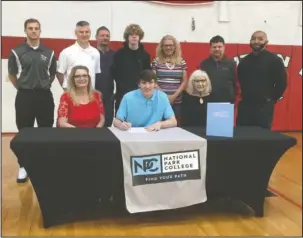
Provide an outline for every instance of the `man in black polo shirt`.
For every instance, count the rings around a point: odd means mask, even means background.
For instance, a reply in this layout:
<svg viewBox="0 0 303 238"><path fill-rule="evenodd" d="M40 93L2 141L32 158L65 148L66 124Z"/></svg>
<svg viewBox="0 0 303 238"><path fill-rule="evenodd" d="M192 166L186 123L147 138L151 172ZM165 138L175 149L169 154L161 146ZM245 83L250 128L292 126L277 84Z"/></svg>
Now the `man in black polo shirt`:
<svg viewBox="0 0 303 238"><path fill-rule="evenodd" d="M237 125L259 126L267 129L271 129L274 113L274 109L275 103L282 99L283 94L287 86L287 74L283 62L277 55L272 53L265 49L268 42L266 33L262 31L257 31L251 36L250 45L252 49L252 53L249 54L241 60L238 66L238 76L242 94L242 100L239 105L238 110Z"/></svg>
<svg viewBox="0 0 303 238"><path fill-rule="evenodd" d="M103 102L105 110L105 127L109 127L113 124L114 108L114 81L112 76L110 73L110 68L113 62L113 58L115 51L109 48L110 38L110 33L109 29L104 26L97 29L96 36L97 44L97 48L100 53L100 57L101 73L96 76L95 88L101 92L103 97Z"/></svg>
<svg viewBox="0 0 303 238"><path fill-rule="evenodd" d="M17 93L15 101L16 119L16 124L19 131L23 128L34 126L35 118L37 121L38 127L52 127L54 122L54 102L52 93L50 90L51 85L55 77L56 69L57 66L54 51L40 43L40 38L41 26L38 20L34 19L27 19L24 24L24 30L27 36L26 41L15 48L11 50L8 60L8 69L9 77L12 83L17 90ZM27 179L27 174L21 163L20 165L17 182L25 182Z"/></svg>
<svg viewBox="0 0 303 238"><path fill-rule="evenodd" d="M229 58L225 56L225 43L224 38L218 35L211 38L210 43L210 55L207 59L203 60L200 64L200 69L207 72L212 85L211 102L222 102L237 103L236 101L239 91L237 87L236 76L236 64L234 60Z"/></svg>

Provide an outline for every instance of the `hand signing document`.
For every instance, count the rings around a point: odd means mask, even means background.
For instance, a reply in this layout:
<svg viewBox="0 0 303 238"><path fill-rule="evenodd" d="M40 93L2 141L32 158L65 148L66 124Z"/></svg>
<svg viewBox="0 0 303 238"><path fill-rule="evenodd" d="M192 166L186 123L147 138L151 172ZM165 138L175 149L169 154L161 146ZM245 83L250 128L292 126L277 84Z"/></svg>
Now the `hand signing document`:
<svg viewBox="0 0 303 238"><path fill-rule="evenodd" d="M132 127L128 129L128 132L133 133L144 133L149 132L145 129L147 128L141 127Z"/></svg>

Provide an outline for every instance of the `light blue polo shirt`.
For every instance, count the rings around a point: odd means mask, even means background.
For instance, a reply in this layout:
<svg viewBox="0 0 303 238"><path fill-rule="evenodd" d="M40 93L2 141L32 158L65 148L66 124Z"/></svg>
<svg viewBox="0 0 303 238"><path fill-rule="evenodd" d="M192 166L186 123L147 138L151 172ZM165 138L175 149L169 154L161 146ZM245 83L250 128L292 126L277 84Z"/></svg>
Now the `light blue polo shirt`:
<svg viewBox="0 0 303 238"><path fill-rule="evenodd" d="M167 95L163 92L158 90L154 90L152 97L148 99L144 97L140 89L131 91L125 94L120 104L116 117L117 118L122 121L126 121L132 124L132 127L146 127L160 121L168 119L175 115L170 103Z"/></svg>

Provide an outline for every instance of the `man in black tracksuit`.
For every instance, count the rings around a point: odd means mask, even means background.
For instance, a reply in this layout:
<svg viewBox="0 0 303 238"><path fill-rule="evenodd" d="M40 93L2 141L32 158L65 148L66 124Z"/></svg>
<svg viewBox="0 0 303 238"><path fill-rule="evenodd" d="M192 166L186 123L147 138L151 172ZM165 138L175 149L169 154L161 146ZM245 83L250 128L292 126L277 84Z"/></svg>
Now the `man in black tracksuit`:
<svg viewBox="0 0 303 238"><path fill-rule="evenodd" d="M27 19L24 24L24 29L27 36L26 41L15 48L11 50L8 60L8 69L9 77L12 83L17 90L17 93L15 101L16 121L17 130L19 131L27 127L34 127L35 120L37 121L38 127L52 127L54 122L54 110L55 106L54 102L53 95L50 89L55 77L57 65L54 51L40 42L41 25L37 19ZM23 165L19 163L20 167L18 173L17 182L26 182L28 177Z"/></svg>
<svg viewBox="0 0 303 238"><path fill-rule="evenodd" d="M237 87L236 68L236 64L234 60L229 58L225 56L225 43L224 39L220 36L214 36L210 41L210 47L211 55L200 63L200 69L207 72L211 82L212 88L210 99L211 102L222 102L237 103L236 101L239 91Z"/></svg>
<svg viewBox="0 0 303 238"><path fill-rule="evenodd" d="M142 70L151 68L150 59L150 55L145 51L143 46L140 42L144 35L144 33L140 26L135 24L130 24L126 29L124 33L124 40L125 38L124 46L118 50L115 54L113 59L113 63L111 68L112 76L116 83L115 106L115 110L117 113L122 98L126 93L138 88L139 75Z"/></svg>
<svg viewBox="0 0 303 238"><path fill-rule="evenodd" d="M270 52L264 49L268 42L266 32L258 31L251 36L250 45L253 51L243 59L240 62L238 66L238 77L242 93L242 100L239 105L238 110L237 125L256 126L268 129L271 129L273 120L275 103L282 99L283 95L287 86L287 74L283 62L277 55Z"/></svg>

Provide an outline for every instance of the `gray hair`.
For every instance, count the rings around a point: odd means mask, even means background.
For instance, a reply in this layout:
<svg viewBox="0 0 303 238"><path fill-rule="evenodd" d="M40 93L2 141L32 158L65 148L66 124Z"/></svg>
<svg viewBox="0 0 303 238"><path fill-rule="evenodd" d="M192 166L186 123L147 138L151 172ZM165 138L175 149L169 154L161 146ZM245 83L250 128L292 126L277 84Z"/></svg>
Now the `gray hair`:
<svg viewBox="0 0 303 238"><path fill-rule="evenodd" d="M82 21L77 22L76 27L90 26L88 25L90 25L89 22L85 21L82 20Z"/></svg>
<svg viewBox="0 0 303 238"><path fill-rule="evenodd" d="M207 82L207 86L203 96L207 96L212 90L211 82L207 73L206 72L199 69L200 70L196 70L190 75L187 86L187 93L193 96L197 96L199 97L201 96L197 91L194 85L194 80L199 77L205 78Z"/></svg>

